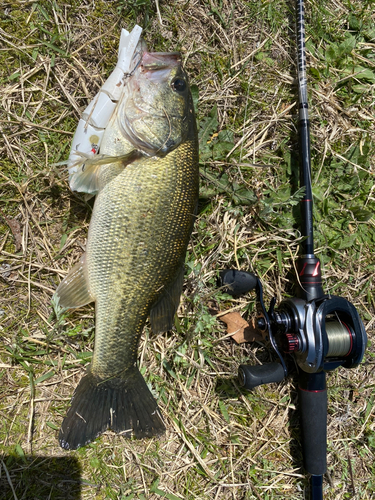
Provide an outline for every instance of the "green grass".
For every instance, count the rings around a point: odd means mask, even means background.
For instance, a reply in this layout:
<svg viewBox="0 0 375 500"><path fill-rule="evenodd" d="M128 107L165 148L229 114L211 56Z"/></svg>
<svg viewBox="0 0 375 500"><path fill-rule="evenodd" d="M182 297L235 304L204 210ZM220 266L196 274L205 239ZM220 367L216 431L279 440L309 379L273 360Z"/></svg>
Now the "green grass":
<svg viewBox="0 0 375 500"><path fill-rule="evenodd" d="M255 314L255 294L234 300L215 287L218 270L234 266L257 272L264 284L267 303L274 294L279 301L290 292L289 277L299 246L296 111L296 77L293 4L283 0L174 2L160 5L163 26L159 25L155 4L149 0L72 2L68 9L62 2L41 0L32 3L6 2L0 14L0 83L1 87L0 126L0 421L0 490L4 498L165 499L304 499L309 485L302 469L295 375L278 385L262 386L249 393L240 389L235 379L239 362L263 363L275 359L270 347L259 343L236 345L225 338L225 327L211 312L235 308L245 316ZM201 194L199 212L187 257L184 293L173 332L152 337L147 326L140 350L141 370L158 399L168 429L164 438L145 441L126 440L109 432L82 450L66 453L58 446L57 433L73 392L90 359L94 338L92 305L56 319L50 302L54 289L83 252L93 203L69 191L64 168L51 165L66 159L79 116L114 67L121 27L132 28L135 22L145 27L145 39L153 51L182 51L191 82L197 111L201 156ZM353 371L339 369L329 374L328 469L324 484L326 499L373 498L375 438L374 419L374 251L375 235L374 148L375 20L372 1L323 3L313 0L306 3L308 65L316 248L324 270L324 289L349 299L357 308L366 325L370 343L361 366ZM3 215L20 223L23 247L15 253L15 240Z"/></svg>

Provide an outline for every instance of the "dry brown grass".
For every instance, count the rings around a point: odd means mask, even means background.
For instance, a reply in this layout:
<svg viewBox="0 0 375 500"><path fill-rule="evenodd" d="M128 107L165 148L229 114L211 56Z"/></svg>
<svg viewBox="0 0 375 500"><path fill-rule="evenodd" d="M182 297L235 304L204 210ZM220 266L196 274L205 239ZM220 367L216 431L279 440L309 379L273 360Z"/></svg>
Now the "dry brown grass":
<svg viewBox="0 0 375 500"><path fill-rule="evenodd" d="M0 211L0 378L0 443L1 451L0 498L36 498L237 499L306 498L307 482L301 467L296 381L293 376L279 385L263 386L248 394L238 387L235 377L238 364L246 359L255 363L273 360L273 353L262 344L235 346L225 336L224 325L209 314L209 308L234 308L245 314L254 310L254 296L232 301L215 289L216 271L230 265L257 271L264 283L266 296L281 299L289 288L287 275L298 252L298 232L292 226L291 205L275 196L289 185L293 172L295 90L292 85L295 75L292 8L289 2L193 1L159 5L163 27L153 15L144 36L154 50L182 50L192 82L199 87L199 118L201 122L217 104L218 130L233 131L233 152L203 163L212 177L219 179L224 171L231 182L238 182L254 192L259 201L252 206L234 204L227 192L217 192L202 204L188 256L189 271L175 332L149 339L148 328L140 348L141 365L158 397L168 431L161 440L131 441L108 432L87 448L67 453L58 446L57 431L93 346L93 306L89 306L57 321L50 308L53 291L84 250L92 203L69 191L64 168L50 166L67 158L73 133L81 111L94 96L115 63L120 27L132 27L136 17L130 9L116 12L125 2L73 2L73 6L46 0L5 2L0 24L1 92L0 123ZM364 363L353 371L337 370L329 375L328 472L325 482L326 499L374 498L374 348L370 345ZM311 88L314 173L316 181L331 179L321 186L328 198L345 203L334 190L337 180L328 166L343 157L354 144L369 145L374 152L373 83L360 81L368 90L347 104L336 81L343 77L335 64L325 78L322 60L310 50L309 64L321 72ZM373 265L374 219L360 223L352 217L340 234L343 239L365 223L370 240L339 248L327 231L337 232L324 215L317 217L318 254L324 258L325 288L351 300L364 318L370 341L374 330ZM342 17L350 14L345 2L337 1L322 8L320 2L310 1L307 10L320 13L313 22L331 37L343 27ZM367 39L357 47L356 62L374 68L373 41ZM350 163L354 176L364 169L374 175L374 163L359 165L356 158ZM374 207L374 192L369 191L366 207ZM202 176L202 192L213 185ZM138 11L138 23L143 22L145 7ZM266 211L269 196L276 212ZM328 43L316 34L312 43ZM360 16L361 6L354 2L354 11Z"/></svg>

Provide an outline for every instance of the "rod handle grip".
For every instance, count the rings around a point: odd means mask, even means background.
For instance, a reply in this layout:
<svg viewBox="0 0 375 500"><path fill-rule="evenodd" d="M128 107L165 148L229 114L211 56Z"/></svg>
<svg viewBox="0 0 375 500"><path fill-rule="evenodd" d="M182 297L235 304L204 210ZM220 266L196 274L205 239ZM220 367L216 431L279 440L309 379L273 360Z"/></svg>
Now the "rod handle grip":
<svg viewBox="0 0 375 500"><path fill-rule="evenodd" d="M238 377L240 385L249 390L263 384L273 383L277 383L282 381L285 375L283 367L280 363L273 362L262 365L240 365L238 371Z"/></svg>
<svg viewBox="0 0 375 500"><path fill-rule="evenodd" d="M308 390L299 388L298 392L300 412L302 437L302 446L304 462L304 466L307 472L315 476L321 476L326 472L327 466L326 458L327 448L327 390Z"/></svg>

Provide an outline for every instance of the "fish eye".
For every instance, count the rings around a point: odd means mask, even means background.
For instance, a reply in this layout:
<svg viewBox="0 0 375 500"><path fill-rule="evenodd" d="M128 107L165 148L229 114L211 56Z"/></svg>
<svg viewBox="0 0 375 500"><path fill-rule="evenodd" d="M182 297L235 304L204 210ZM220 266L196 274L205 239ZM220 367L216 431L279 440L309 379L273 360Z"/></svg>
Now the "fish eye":
<svg viewBox="0 0 375 500"><path fill-rule="evenodd" d="M186 82L184 79L180 78L176 78L171 82L171 86L173 90L180 92L183 92L186 88Z"/></svg>

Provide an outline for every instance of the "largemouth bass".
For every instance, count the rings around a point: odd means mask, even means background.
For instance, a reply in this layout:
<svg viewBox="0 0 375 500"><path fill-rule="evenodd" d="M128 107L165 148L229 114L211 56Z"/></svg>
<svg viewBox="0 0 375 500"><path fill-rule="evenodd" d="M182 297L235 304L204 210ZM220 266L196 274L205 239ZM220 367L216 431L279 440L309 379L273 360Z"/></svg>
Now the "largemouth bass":
<svg viewBox="0 0 375 500"><path fill-rule="evenodd" d="M58 287L56 293L60 306L73 309L95 300L95 346L91 364L75 391L70 407L61 427L59 438L61 446L66 449L75 449L90 442L107 429L129 436L140 438L161 435L166 429L156 402L137 367L137 349L145 322L150 316L151 327L154 333L171 329L182 290L185 255L192 228L198 197L198 143L193 104L186 73L182 67L180 54L149 53L143 44L139 62L124 89L123 94L104 134L100 150L100 158L88 161L73 174L71 185L74 190L97 193L89 229L86 251L80 260Z"/></svg>

